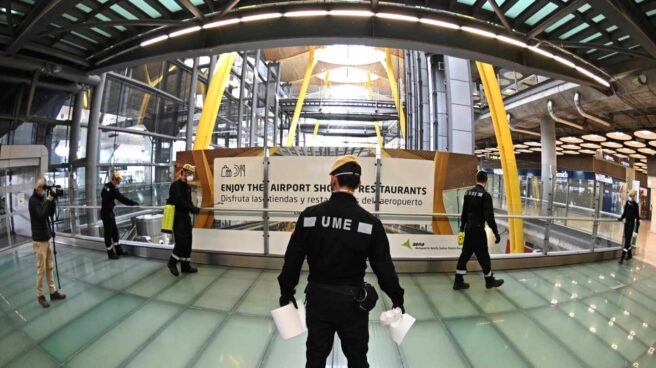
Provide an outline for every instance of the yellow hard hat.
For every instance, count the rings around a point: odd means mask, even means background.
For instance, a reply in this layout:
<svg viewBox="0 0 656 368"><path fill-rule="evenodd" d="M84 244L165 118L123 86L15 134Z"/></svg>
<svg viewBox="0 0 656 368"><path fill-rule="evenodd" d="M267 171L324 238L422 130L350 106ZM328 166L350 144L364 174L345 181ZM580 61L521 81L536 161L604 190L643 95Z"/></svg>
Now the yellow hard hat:
<svg viewBox="0 0 656 368"><path fill-rule="evenodd" d="M119 172L115 172L113 173L113 177L116 181L117 180L121 181L123 178L121 173Z"/></svg>
<svg viewBox="0 0 656 368"><path fill-rule="evenodd" d="M345 155L335 160L330 169L330 175L342 174L347 173L351 174L360 175L361 173L361 166L356 156L352 155Z"/></svg>
<svg viewBox="0 0 656 368"><path fill-rule="evenodd" d="M189 171L193 173L197 172L196 171L196 167L190 164L184 164L182 168L184 170Z"/></svg>

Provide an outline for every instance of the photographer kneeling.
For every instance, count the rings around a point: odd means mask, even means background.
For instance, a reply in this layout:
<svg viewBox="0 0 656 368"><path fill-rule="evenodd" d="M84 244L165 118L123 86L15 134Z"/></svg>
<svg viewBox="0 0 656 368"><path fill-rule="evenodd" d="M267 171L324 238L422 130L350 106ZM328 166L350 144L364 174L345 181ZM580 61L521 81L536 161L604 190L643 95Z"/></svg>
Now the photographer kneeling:
<svg viewBox="0 0 656 368"><path fill-rule="evenodd" d="M50 243L51 235L48 223L48 217L54 215L56 206L55 199L58 193L47 186L46 177L42 177L37 180L34 192L29 201L29 209L34 252L36 256L37 274L37 289L38 301L41 306L45 308L49 307L49 304L45 297L42 284L44 273L46 275L51 301L65 299L65 294L59 293L55 285L53 251Z"/></svg>

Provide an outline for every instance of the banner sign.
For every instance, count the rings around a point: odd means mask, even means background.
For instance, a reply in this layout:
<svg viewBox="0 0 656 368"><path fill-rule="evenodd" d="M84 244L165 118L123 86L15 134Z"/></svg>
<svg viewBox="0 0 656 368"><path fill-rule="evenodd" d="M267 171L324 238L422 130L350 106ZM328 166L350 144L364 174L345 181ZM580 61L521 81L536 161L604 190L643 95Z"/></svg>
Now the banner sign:
<svg viewBox="0 0 656 368"><path fill-rule="evenodd" d="M269 182L268 207L271 209L301 212L307 207L322 203L330 198L331 192L329 170L336 157L326 156L274 156L269 158L268 177ZM434 162L427 160L384 158L382 162L380 196L380 212L429 213L433 212ZM228 158L216 158L214 162L214 201L216 209L258 209L264 207L264 159L260 157L230 157ZM355 194L361 206L369 211L375 211L376 183L376 173L375 158L371 157L358 158L362 166L362 185ZM430 219L408 220L404 223L421 223ZM234 216L234 220L247 219L242 216ZM295 219L297 215L283 216ZM225 214L216 217L226 219ZM280 220L280 216L272 215L276 219ZM398 219L389 221L399 223ZM254 215L251 219L259 216Z"/></svg>

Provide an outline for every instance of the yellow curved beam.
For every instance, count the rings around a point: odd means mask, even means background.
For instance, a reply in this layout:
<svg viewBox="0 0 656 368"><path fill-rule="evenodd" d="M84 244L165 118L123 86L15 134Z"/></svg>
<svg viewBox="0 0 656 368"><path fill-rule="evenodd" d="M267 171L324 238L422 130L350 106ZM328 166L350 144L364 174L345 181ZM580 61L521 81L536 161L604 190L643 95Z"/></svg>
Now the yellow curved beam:
<svg viewBox="0 0 656 368"><path fill-rule="evenodd" d="M216 121L219 111L222 98L226 85L228 84L231 70L237 55L235 52L221 54L217 63L217 68L210 81L207 95L205 99L194 143L193 150L201 150L208 149L211 142L212 133L214 129Z"/></svg>
<svg viewBox="0 0 656 368"><path fill-rule="evenodd" d="M285 143L285 147L289 147L293 145L297 127L304 101L312 74L313 69L316 64L315 55L315 47L311 46L309 49L309 54L303 81L301 87L292 119L289 132L287 139Z"/></svg>
<svg viewBox="0 0 656 368"><path fill-rule="evenodd" d="M504 185L507 201L508 215L522 215L522 206L520 196L520 191L519 178L510 129L503 100L493 67L492 65L480 62L476 62L477 68L482 80L492 119L500 155L503 173ZM509 219L510 249L511 253L524 253L524 232L522 219Z"/></svg>
<svg viewBox="0 0 656 368"><path fill-rule="evenodd" d="M393 96L394 101L396 106L400 124L402 138L405 138L406 134L406 120L404 111L399 97L398 88L392 62L392 57L391 50L388 48L385 49L386 55L386 59L385 63L382 63L386 71Z"/></svg>

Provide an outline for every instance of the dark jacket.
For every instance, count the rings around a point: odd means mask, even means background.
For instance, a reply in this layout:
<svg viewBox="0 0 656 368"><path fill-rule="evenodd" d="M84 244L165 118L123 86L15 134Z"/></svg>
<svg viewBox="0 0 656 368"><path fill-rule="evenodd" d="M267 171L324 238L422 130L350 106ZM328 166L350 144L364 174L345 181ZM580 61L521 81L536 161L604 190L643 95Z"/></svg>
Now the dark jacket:
<svg viewBox="0 0 656 368"><path fill-rule="evenodd" d="M198 207L194 206L191 197L191 187L189 184L178 179L171 184L169 192L168 204L174 205L176 214L175 221L179 215L187 215L191 213L197 214L201 211Z"/></svg>
<svg viewBox="0 0 656 368"><path fill-rule="evenodd" d="M48 224L48 217L54 215L56 206L54 201L48 200L45 196L43 197L38 196L35 190L29 200L28 207L30 215L30 219L32 234L32 239L35 241L48 241L51 237L50 230Z"/></svg>
<svg viewBox="0 0 656 368"><path fill-rule="evenodd" d="M109 183L104 184L103 188L101 192L101 211L106 212L112 212L115 206L115 199L122 203L129 206L133 206L138 205L138 202L130 199L121 194L117 187L111 182L107 182Z"/></svg>
<svg viewBox="0 0 656 368"><path fill-rule="evenodd" d="M635 232L639 232L638 231L640 224L639 206L636 201L631 200L627 200L625 204L624 209L619 221L626 219L626 225L631 226L631 227L635 226Z"/></svg>
<svg viewBox="0 0 656 368"><path fill-rule="evenodd" d="M326 202L305 209L299 217L286 251L284 266L278 278L282 296L293 296L298 282L303 261L307 257L309 268L308 281L332 285L345 285L362 286L368 259L382 289L391 299L395 306L402 306L404 290L400 286L398 277L391 259L389 244L382 222L358 205L354 195L336 192Z"/></svg>
<svg viewBox="0 0 656 368"><path fill-rule="evenodd" d="M460 231L464 231L467 229L483 229L486 222L496 236L498 233L498 228L495 220L491 195L487 192L483 186L477 184L477 185L465 193L461 217Z"/></svg>

